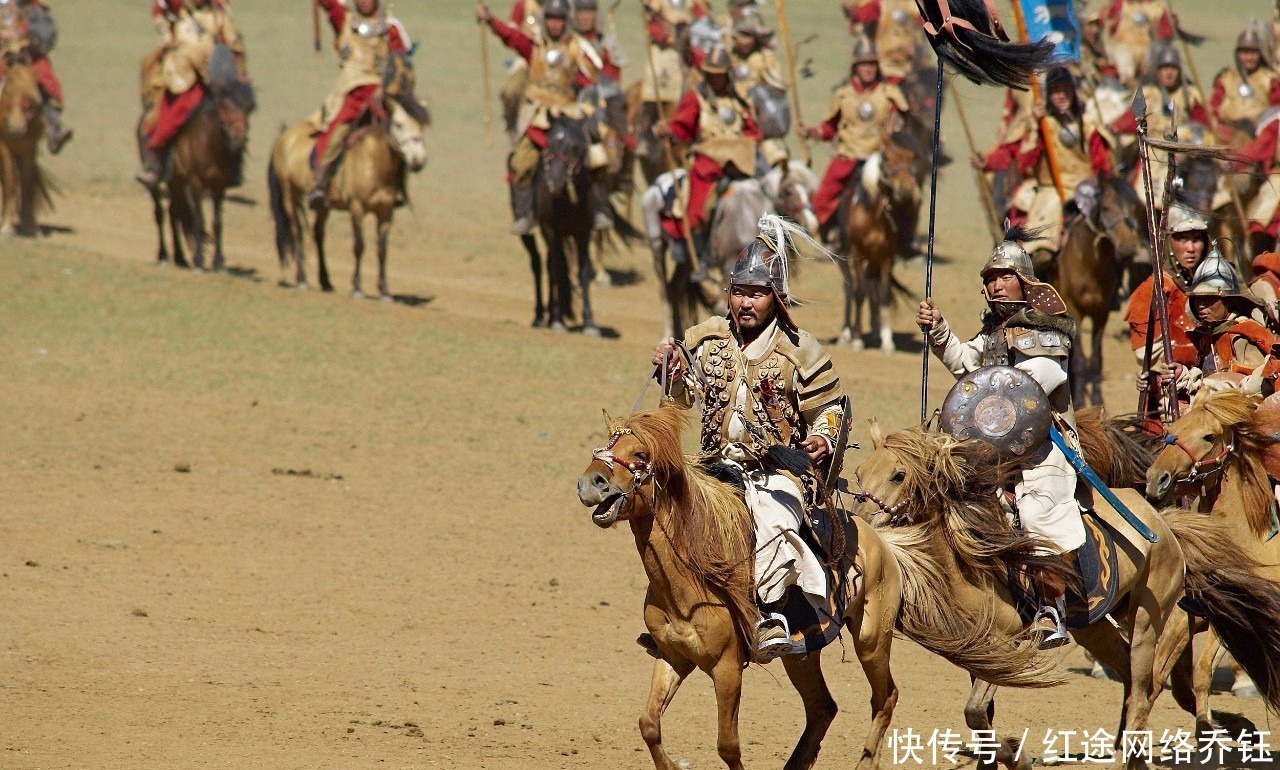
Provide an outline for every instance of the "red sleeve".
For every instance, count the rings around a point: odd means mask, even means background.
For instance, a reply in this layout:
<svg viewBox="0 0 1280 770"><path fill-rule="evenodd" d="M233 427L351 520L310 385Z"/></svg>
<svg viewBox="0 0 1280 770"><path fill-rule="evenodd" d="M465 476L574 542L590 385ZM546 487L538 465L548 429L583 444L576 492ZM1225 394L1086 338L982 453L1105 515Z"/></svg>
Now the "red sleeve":
<svg viewBox="0 0 1280 770"><path fill-rule="evenodd" d="M672 139L681 143L687 143L692 141L698 136L698 129L700 108L696 94L691 90L684 94L668 124Z"/></svg>
<svg viewBox="0 0 1280 770"><path fill-rule="evenodd" d="M525 19L525 5L524 0L516 0L512 6L508 18L510 23L515 26L521 26Z"/></svg>
<svg viewBox="0 0 1280 770"><path fill-rule="evenodd" d="M984 160L984 170L995 172L1003 171L1015 165L1018 161L1017 148L1018 142L1011 142L999 146L986 156Z"/></svg>
<svg viewBox="0 0 1280 770"><path fill-rule="evenodd" d="M1018 172L1024 176L1029 175L1044 151L1044 140L1037 128L1037 140L1035 144L1031 149L1024 153L1019 153L1017 156Z"/></svg>
<svg viewBox="0 0 1280 770"><path fill-rule="evenodd" d="M1215 115L1219 112L1225 97L1225 88L1222 82L1221 75L1214 79L1213 91L1210 102L1210 107L1213 111Z"/></svg>
<svg viewBox="0 0 1280 770"><path fill-rule="evenodd" d="M1114 33L1119 21L1123 14L1123 0L1112 0L1111 4L1104 13L1104 17L1107 21L1108 32Z"/></svg>
<svg viewBox="0 0 1280 770"><path fill-rule="evenodd" d="M611 55L608 50L599 47L597 50L600 56L602 64L601 69L601 74L609 77L621 83L621 73L620 69L612 60Z"/></svg>
<svg viewBox="0 0 1280 770"><path fill-rule="evenodd" d="M743 136L758 142L763 140L763 136L761 131L750 114L748 114L744 117Z"/></svg>
<svg viewBox="0 0 1280 770"><path fill-rule="evenodd" d="M1089 152L1092 168L1095 174L1100 175L1107 174L1110 170L1110 146L1101 132L1095 130L1089 137Z"/></svg>
<svg viewBox="0 0 1280 770"><path fill-rule="evenodd" d="M669 47L674 44L674 36L669 26L659 16L653 15L649 20L647 24L647 32L649 40L654 44L660 47Z"/></svg>
<svg viewBox="0 0 1280 770"><path fill-rule="evenodd" d="M1109 126L1109 128L1113 134L1136 134L1137 130L1137 125L1136 120L1131 112L1126 111ZM1203 107L1201 107L1201 112L1203 112ZM1195 112L1193 108L1193 117Z"/></svg>
<svg viewBox="0 0 1280 770"><path fill-rule="evenodd" d="M408 49L400 32L399 27L392 23L389 27L388 41L390 50L394 52L407 52Z"/></svg>
<svg viewBox="0 0 1280 770"><path fill-rule="evenodd" d="M1277 137L1280 126L1280 122L1272 122L1263 131L1261 135L1236 150L1233 154L1238 161L1236 165L1239 170L1246 170L1253 166L1268 169L1272 166L1275 156Z"/></svg>
<svg viewBox="0 0 1280 770"><path fill-rule="evenodd" d="M503 22L499 19L491 16L489 20L489 26L503 43L505 45L516 52L527 61L531 58L534 46L533 41L514 26Z"/></svg>
<svg viewBox="0 0 1280 770"><path fill-rule="evenodd" d="M1190 112L1190 117L1191 121L1200 123L1207 126L1209 122L1207 110L1202 102L1198 101L1192 105Z"/></svg>
<svg viewBox="0 0 1280 770"><path fill-rule="evenodd" d="M336 33L340 33L346 18L346 9L336 0L316 0L318 4L328 15L331 25Z"/></svg>
<svg viewBox="0 0 1280 770"><path fill-rule="evenodd" d="M820 136L823 141L829 141L835 138L838 132L839 122L841 118L841 114L837 113L828 120L819 126Z"/></svg>
<svg viewBox="0 0 1280 770"><path fill-rule="evenodd" d="M1270 106L1280 106L1280 78L1273 78L1269 92L1268 102Z"/></svg>
<svg viewBox="0 0 1280 770"><path fill-rule="evenodd" d="M1167 10L1162 15L1156 27L1155 34L1156 38L1163 41L1172 41L1175 35L1175 28L1171 17Z"/></svg>
<svg viewBox="0 0 1280 770"><path fill-rule="evenodd" d="M879 20L881 13L881 9L879 0L872 0L859 5L855 8L851 18L853 22L866 25L874 23Z"/></svg>

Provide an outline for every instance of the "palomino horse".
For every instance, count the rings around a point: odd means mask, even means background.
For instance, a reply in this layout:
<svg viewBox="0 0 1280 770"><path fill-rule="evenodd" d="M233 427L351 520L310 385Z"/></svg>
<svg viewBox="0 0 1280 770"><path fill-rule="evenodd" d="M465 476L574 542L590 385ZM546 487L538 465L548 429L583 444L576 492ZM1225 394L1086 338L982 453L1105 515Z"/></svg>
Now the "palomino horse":
<svg viewBox="0 0 1280 770"><path fill-rule="evenodd" d="M917 568L904 570L906 603L936 620L922 619L919 625L947 629L953 635L978 627L1003 649L1023 649L1024 626L1008 584L1011 568L1049 569L1066 575L1071 571L1061 558L1040 555L1041 541L1011 527L998 499L1008 479L989 446L977 441L961 442L946 434L907 429L883 438L873 430L874 453L855 471L868 513L888 543L901 545L898 555L915 563ZM1099 495L1095 509L1113 538L1117 554L1117 603L1098 622L1071 631L1077 643L1118 672L1124 685L1115 767L1142 766L1142 757L1124 757L1119 744L1121 733L1146 730L1150 709L1183 648L1162 636L1170 622L1186 615L1175 606L1185 587L1206 605L1216 627L1231 629L1224 637L1232 651L1249 648L1251 635L1270 650L1280 629L1280 602L1273 586L1250 571L1254 565L1227 535L1202 516L1173 510L1160 514L1133 489L1117 489L1114 494L1160 538L1156 544L1145 541ZM995 686L1011 683L995 681L922 642L923 646L969 670L976 680L964 715L971 729L990 730ZM1009 767L1030 768L1031 760L1014 737L1001 740L996 761ZM911 575L936 574L937 584L912 586ZM1038 687L1058 682L1046 674L1019 684Z"/></svg>
<svg viewBox="0 0 1280 770"><path fill-rule="evenodd" d="M1102 348L1106 326L1120 283L1124 264L1131 262L1140 244L1138 225L1142 215L1142 205L1127 184L1115 179L1102 180L1100 196L1094 212L1077 214L1067 223L1053 278L1046 276L1060 292L1069 314L1081 324L1087 318L1092 326L1089 353L1079 344L1073 346L1071 366L1074 404L1102 404Z"/></svg>
<svg viewBox="0 0 1280 770"><path fill-rule="evenodd" d="M1232 389L1214 393L1204 390L1194 398L1190 410L1167 428L1166 444L1147 473L1147 496L1155 501L1177 496L1197 496L1197 508L1213 525L1260 565L1259 574L1280 585L1280 537L1275 537L1274 498L1266 460L1277 445L1275 415L1258 410L1260 399ZM1210 642L1197 661L1193 683L1197 728L1202 731L1214 728L1209 707L1210 683L1220 648L1216 635L1210 631ZM1273 693L1280 691L1280 640L1269 639L1264 677L1272 682L1261 689ZM1236 685L1250 686L1237 671ZM1272 709L1280 706L1272 700Z"/></svg>
<svg viewBox="0 0 1280 770"><path fill-rule="evenodd" d="M348 211L353 229L354 269L352 283L354 297L362 298L361 262L364 251L363 220L370 213L377 221L378 293L385 302L392 299L386 280L387 244L394 210L404 195L406 171L418 171L427 163L421 126L396 103L390 103L390 119L358 130L350 137L340 165L331 182L328 206L317 213L311 229L317 252L319 282L323 291L332 291L324 250L325 223L330 209ZM282 270L292 258L296 265L296 286L307 289L303 242L307 216L305 198L314 181L311 159L317 126L309 119L284 129L274 145L268 170L268 183L278 254Z"/></svg>
<svg viewBox="0 0 1280 770"><path fill-rule="evenodd" d="M0 235L34 236L38 233L36 217L39 207L51 205L50 195L37 160L39 142L45 133L41 97L34 73L26 56L21 54L6 54L0 74L0 192L3 196L0 208Z"/></svg>
<svg viewBox="0 0 1280 770"><path fill-rule="evenodd" d="M844 325L838 341L854 350L863 350L861 319L862 304L866 301L873 334L878 335L882 351L887 354L895 351L890 317L894 288L892 269L902 242L914 237L920 204L920 191L916 178L922 157L914 138L906 132L898 132L888 138L881 152L871 156L862 167L861 177L841 201L838 220L842 227L849 255L841 261L844 283L845 305Z"/></svg>
<svg viewBox="0 0 1280 770"><path fill-rule="evenodd" d="M603 528L625 520L630 527L648 580L643 620L658 649L648 699L640 720L640 730L657 770L677 770L662 741L661 718L679 687L696 667L713 679L718 713L718 753L731 770L743 768L737 721L744 667L749 663L754 641L753 518L733 487L713 479L684 456L680 437L691 413L668 402L656 411L638 413L610 427L611 437L578 479L578 495L583 504L593 508L592 520ZM868 523L854 518L845 528L846 558L840 563L853 594L842 618L871 689L872 721L857 767L874 768L899 695L890 670L890 647L902 597L898 563ZM837 710L821 671L820 652L782 657L785 671L805 704L806 726L785 767L789 770L810 769Z"/></svg>

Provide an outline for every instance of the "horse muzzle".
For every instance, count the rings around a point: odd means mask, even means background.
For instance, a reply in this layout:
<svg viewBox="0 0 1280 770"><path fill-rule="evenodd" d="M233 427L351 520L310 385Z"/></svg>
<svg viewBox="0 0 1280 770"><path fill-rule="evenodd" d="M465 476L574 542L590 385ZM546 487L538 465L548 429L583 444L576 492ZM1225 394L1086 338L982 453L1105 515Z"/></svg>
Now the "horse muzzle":
<svg viewBox="0 0 1280 770"><path fill-rule="evenodd" d="M599 527L608 528L618 520L622 507L626 500L626 493L618 488L602 473L594 471L586 473L579 477L577 485L578 496L583 505L592 508L591 519Z"/></svg>
<svg viewBox="0 0 1280 770"><path fill-rule="evenodd" d="M1168 471L1159 471L1153 466L1149 471L1145 493L1147 498L1157 503L1162 502L1168 497L1174 486L1174 475Z"/></svg>

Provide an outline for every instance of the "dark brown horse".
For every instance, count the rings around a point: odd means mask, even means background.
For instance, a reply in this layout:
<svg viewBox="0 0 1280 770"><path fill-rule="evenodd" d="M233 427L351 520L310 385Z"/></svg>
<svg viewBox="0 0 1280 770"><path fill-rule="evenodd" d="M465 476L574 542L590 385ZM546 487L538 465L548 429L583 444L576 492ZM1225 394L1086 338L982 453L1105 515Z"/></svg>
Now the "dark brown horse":
<svg viewBox="0 0 1280 770"><path fill-rule="evenodd" d="M7 54L0 70L0 187L3 193L3 204L0 210L0 234L33 236L38 233L36 217L39 208L51 204L49 191L37 161L38 145L45 132L40 92L29 60L25 54Z"/></svg>

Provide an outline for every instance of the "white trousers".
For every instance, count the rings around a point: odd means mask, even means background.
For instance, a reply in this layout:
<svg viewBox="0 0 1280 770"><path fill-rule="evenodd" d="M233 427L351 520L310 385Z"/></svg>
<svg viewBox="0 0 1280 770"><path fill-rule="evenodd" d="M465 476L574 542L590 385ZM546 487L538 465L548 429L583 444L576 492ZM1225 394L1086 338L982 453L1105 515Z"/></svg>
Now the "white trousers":
<svg viewBox="0 0 1280 770"><path fill-rule="evenodd" d="M766 604L782 600L787 588L793 585L821 600L825 600L827 583L822 563L801 537L802 517L804 513L801 490L786 476L753 471L747 476L746 503L755 520L756 532L755 576L759 600Z"/></svg>
<svg viewBox="0 0 1280 770"><path fill-rule="evenodd" d="M1022 473L1022 479L1015 487L1016 504L1023 529L1048 541L1061 553L1073 550L1084 544L1086 537L1080 506L1075 498L1077 472L1057 446L1048 441L1045 447L1030 457Z"/></svg>

